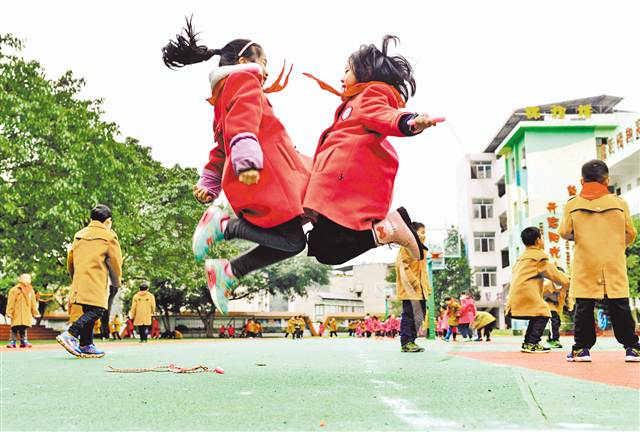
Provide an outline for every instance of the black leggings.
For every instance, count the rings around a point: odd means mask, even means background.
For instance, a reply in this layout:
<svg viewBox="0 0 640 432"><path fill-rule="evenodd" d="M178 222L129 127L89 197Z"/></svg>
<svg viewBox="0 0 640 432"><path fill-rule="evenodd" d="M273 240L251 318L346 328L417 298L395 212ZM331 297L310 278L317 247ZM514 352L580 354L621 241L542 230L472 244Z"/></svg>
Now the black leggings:
<svg viewBox="0 0 640 432"><path fill-rule="evenodd" d="M320 215L312 230L308 233L308 255L316 257L317 261L324 264L333 265L342 264L360 255L369 250L377 247L372 230L359 231L350 229L340 225Z"/></svg>
<svg viewBox="0 0 640 432"><path fill-rule="evenodd" d="M231 261L231 266L234 276L241 277L255 270L260 269L294 256L303 251L306 245L306 239L299 219L297 217L289 221L271 228L264 228L256 226L241 218L230 220L224 234L225 240L238 239L244 239L258 244L259 245Z"/></svg>
<svg viewBox="0 0 640 432"><path fill-rule="evenodd" d="M138 327L138 331L140 336L140 340L144 342L145 341L147 341L151 325L139 325Z"/></svg>
<svg viewBox="0 0 640 432"><path fill-rule="evenodd" d="M14 343L19 335L20 339L20 340L26 342L27 340L27 335L28 327L24 325L18 325L14 326L11 326L11 341Z"/></svg>
<svg viewBox="0 0 640 432"><path fill-rule="evenodd" d="M105 309L97 306L87 305L77 305L82 307L83 315L70 326L68 330L71 335L80 339L80 346L85 346L93 344L93 332L94 324L102 315Z"/></svg>

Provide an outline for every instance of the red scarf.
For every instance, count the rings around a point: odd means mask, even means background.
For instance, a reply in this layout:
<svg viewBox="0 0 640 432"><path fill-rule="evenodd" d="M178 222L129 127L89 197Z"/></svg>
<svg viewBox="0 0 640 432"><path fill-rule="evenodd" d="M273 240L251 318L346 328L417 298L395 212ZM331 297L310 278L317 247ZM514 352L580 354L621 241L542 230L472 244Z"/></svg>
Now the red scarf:
<svg viewBox="0 0 640 432"><path fill-rule="evenodd" d="M592 200L597 199L601 197L610 193L607 186L598 182L585 182L581 191L580 196L588 200Z"/></svg>
<svg viewBox="0 0 640 432"><path fill-rule="evenodd" d="M286 60L282 69L276 80L272 84L272 85L262 90L266 93L273 93L281 91L285 88L288 84L289 77L292 71L293 65L291 65L290 69L285 78L283 83L280 83L285 71L286 67ZM223 78L215 85L212 91L212 96L206 100L214 107L221 93L227 78Z"/></svg>
<svg viewBox="0 0 640 432"><path fill-rule="evenodd" d="M362 83L358 83L347 88L344 92L340 92L323 81L308 73L304 73L302 74L316 81L322 89L341 97L342 100L345 101L364 91L368 86L376 84L381 84L386 86L391 89L397 101L400 108L404 108L406 103L395 87L383 82L373 81Z"/></svg>

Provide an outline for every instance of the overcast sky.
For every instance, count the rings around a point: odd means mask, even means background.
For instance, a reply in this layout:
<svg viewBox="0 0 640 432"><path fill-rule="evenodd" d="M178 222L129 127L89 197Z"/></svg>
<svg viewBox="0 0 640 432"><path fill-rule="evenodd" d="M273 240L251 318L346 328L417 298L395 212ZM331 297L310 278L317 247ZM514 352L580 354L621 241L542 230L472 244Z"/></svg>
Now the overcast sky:
<svg viewBox="0 0 640 432"><path fill-rule="evenodd" d="M625 97L619 109L639 111L639 9L637 1L423 1L286 1L242 1L108 2L34 1L2 2L0 32L10 32L26 40L26 56L40 61L52 79L69 69L88 80L84 96L105 99L106 118L119 124L123 135L138 138L143 145L152 147L154 156L165 164L203 167L213 142L211 129L213 109L204 99L210 95L207 76L213 64L204 63L175 72L162 65L160 48L183 26L184 16L193 13L196 29L202 32L202 42L217 49L233 38L250 38L266 48L271 77L276 76L285 58L296 66L288 89L269 98L299 150L312 156L319 134L330 124L339 100L299 73L310 72L337 87L348 55L364 43L379 43L384 34L395 34L402 39L396 51L408 57L415 68L418 91L406 109L447 117L448 122L415 138L392 139L400 157L400 170L396 181L394 205L406 205L414 219L424 221L429 228L457 222L455 168L464 152L481 152L515 108L603 94Z"/></svg>

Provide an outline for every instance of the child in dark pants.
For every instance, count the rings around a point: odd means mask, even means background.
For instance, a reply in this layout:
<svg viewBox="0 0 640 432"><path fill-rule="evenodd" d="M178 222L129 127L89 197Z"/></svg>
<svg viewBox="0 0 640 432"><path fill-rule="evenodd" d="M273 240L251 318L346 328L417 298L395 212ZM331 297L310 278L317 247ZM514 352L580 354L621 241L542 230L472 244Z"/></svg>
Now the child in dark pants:
<svg viewBox="0 0 640 432"><path fill-rule="evenodd" d="M482 341L482 334L484 333L485 340L488 342L491 341L491 332L495 324L496 318L491 314L487 312L483 311L477 311L474 319L470 326L470 328L477 331L477 336L476 341Z"/></svg>
<svg viewBox="0 0 640 432"><path fill-rule="evenodd" d="M33 346L28 342L27 329L31 327L32 319L39 316L38 310L36 304L36 299L34 291L31 285L31 274L22 274L19 279L19 283L9 290L5 316L11 320L11 339L6 348L16 348L16 339L20 337L20 348L30 348Z"/></svg>
<svg viewBox="0 0 640 432"><path fill-rule="evenodd" d="M549 308L543 297L543 283L545 278L565 287L569 287L569 280L564 274L557 270L556 266L549 262L549 257L543 250L544 246L539 228L529 227L522 231L521 236L522 241L526 248L524 252L518 259L514 267L511 285L506 307L506 315L512 318L528 319L529 321L521 351L527 353L542 353L549 352L550 348L540 345L543 332L551 315Z"/></svg>
<svg viewBox="0 0 640 432"><path fill-rule="evenodd" d="M566 299L567 290L564 288L557 290L553 283L548 280L544 282L544 292L543 296L550 309L551 317L550 316L551 330L548 339L548 343L551 348L562 348L560 341L560 333L561 319L560 314L562 313ZM559 271L564 272L564 271L561 267L557 267Z"/></svg>
<svg viewBox="0 0 640 432"><path fill-rule="evenodd" d="M69 273L73 279L69 301L71 308L79 316L66 331L57 336L57 341L72 355L79 357L97 358L105 355L104 351L97 349L93 343L93 328L96 321L101 318L108 305L109 290L108 279L115 288L120 287L122 256L117 236L111 229L112 221L112 214L110 209L103 205L97 205L91 212L91 221L88 226L75 234L72 246L68 254L67 263Z"/></svg>
<svg viewBox="0 0 640 432"><path fill-rule="evenodd" d="M628 205L622 198L608 192L609 174L607 165L601 160L591 160L583 165L581 183L583 187L579 195L569 200L565 207L558 233L565 239L575 242L570 296L575 298L575 342L566 360L572 362L591 362L589 349L596 343L594 306L597 299L603 299L607 304L616 340L626 349L625 362L640 362L640 346L629 304L630 295L625 252L627 247L633 243L637 234L632 222Z"/></svg>
<svg viewBox="0 0 640 432"><path fill-rule="evenodd" d="M426 256L422 259L414 259L406 248L401 248L396 259L396 275L397 299L402 301L402 313L400 325L400 334L401 352L423 352L424 348L414 343L418 336L418 331L425 320L426 310L426 300L431 292L426 265ZM425 241L426 236L425 227L421 222L412 222L412 227L417 233L421 243Z"/></svg>

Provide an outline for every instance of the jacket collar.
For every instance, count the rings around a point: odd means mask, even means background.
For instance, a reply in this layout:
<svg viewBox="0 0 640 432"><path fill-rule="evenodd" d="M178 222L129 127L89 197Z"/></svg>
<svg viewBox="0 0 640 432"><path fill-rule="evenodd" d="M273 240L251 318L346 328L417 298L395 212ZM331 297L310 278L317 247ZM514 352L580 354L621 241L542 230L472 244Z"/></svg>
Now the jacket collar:
<svg viewBox="0 0 640 432"><path fill-rule="evenodd" d="M600 198L605 195L610 193L606 185L596 182L585 182L581 191L580 196L588 200L592 200Z"/></svg>
<svg viewBox="0 0 640 432"><path fill-rule="evenodd" d="M257 76L262 83L263 79L262 70L256 63L241 64L225 66L217 66L209 75L209 80L212 91L212 96L206 100L214 107L224 86L224 83L230 74L241 71L252 73ZM285 77L284 75L286 68L286 61L282 69L274 82L268 87L262 90L266 93L273 93L281 91L287 86L288 82L293 67L292 65ZM281 81L284 76L284 81Z"/></svg>
<svg viewBox="0 0 640 432"><path fill-rule="evenodd" d="M522 256L522 257L536 259L536 260L547 259L548 257L545 251L534 246L526 246L526 248Z"/></svg>
<svg viewBox="0 0 640 432"><path fill-rule="evenodd" d="M107 230L107 228L103 223L96 220L92 220L89 224L88 227L94 227L101 228Z"/></svg>

